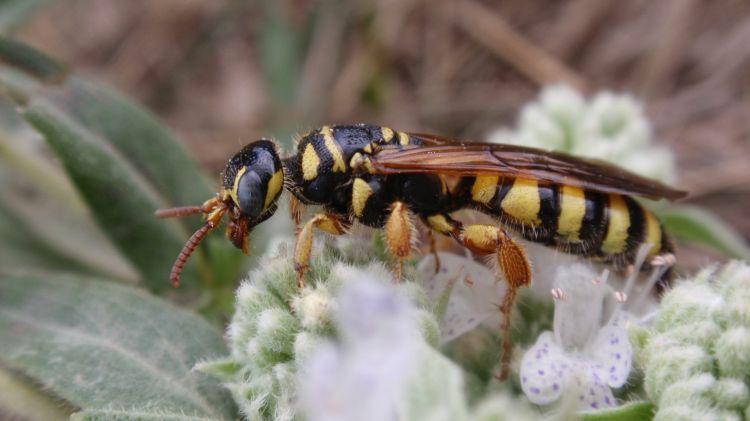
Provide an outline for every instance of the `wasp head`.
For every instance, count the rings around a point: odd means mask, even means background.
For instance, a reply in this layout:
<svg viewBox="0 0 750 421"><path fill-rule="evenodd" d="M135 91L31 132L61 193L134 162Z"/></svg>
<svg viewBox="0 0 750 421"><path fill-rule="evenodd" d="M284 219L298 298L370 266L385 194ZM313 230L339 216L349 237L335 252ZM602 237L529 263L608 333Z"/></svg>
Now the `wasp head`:
<svg viewBox="0 0 750 421"><path fill-rule="evenodd" d="M186 243L173 266L170 278L174 285L178 287L181 271L189 257L204 237L218 225L226 214L229 219L226 231L227 238L246 254L249 250L249 233L256 225L272 216L277 207L276 203L282 191L284 178L282 164L273 142L266 140L258 140L247 145L230 159L223 173L221 188L215 197L208 200L201 205L158 210L155 215L160 218L181 217L202 213L206 218L206 222Z"/></svg>
<svg viewBox="0 0 750 421"><path fill-rule="evenodd" d="M224 171L223 178L223 188L219 195L230 213L230 220L227 230L227 236L235 246L247 253L248 249L248 234L253 227L272 216L277 207L276 203L282 191L284 176L281 161L273 143L268 140L260 140L247 145L230 159Z"/></svg>

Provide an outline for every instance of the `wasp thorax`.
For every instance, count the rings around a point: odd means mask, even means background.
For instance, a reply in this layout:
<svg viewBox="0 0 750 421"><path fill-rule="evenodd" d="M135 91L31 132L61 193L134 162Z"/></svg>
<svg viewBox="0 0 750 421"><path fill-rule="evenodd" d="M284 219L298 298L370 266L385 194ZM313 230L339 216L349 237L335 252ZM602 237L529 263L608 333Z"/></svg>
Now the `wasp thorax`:
<svg viewBox="0 0 750 421"><path fill-rule="evenodd" d="M281 162L272 142L267 140L259 140L249 144L230 159L224 172L223 187L243 216L255 223L259 222L272 214L275 209L274 205L282 191L283 183L283 172Z"/></svg>

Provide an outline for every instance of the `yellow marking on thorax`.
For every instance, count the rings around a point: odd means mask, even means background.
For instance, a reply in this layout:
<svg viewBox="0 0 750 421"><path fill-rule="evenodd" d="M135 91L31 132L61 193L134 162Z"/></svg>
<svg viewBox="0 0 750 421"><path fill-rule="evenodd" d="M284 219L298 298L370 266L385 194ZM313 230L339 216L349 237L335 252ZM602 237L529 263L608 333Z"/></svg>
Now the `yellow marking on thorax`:
<svg viewBox="0 0 750 421"><path fill-rule="evenodd" d="M453 229L453 227L448 221L444 215L440 214L438 214L427 217L427 222L430 227L435 230L441 233L446 234L450 233Z"/></svg>
<svg viewBox="0 0 750 421"><path fill-rule="evenodd" d="M303 153L301 167L302 165L303 178L308 181L312 180L316 178L318 174L318 168L321 162L319 157L312 144L308 143Z"/></svg>
<svg viewBox="0 0 750 421"><path fill-rule="evenodd" d="M372 189L367 182L360 178L355 178L352 188L352 205L353 211L356 217L361 217L366 206L367 201L373 193Z"/></svg>
<svg viewBox="0 0 750 421"><path fill-rule="evenodd" d="M410 144L410 140L409 135L403 132L398 132L399 140L399 144L403 146L409 145Z"/></svg>
<svg viewBox="0 0 750 421"><path fill-rule="evenodd" d="M500 177L496 175L487 175L483 176L477 176L471 188L472 200L485 204L489 203L496 195L498 182Z"/></svg>
<svg viewBox="0 0 750 421"><path fill-rule="evenodd" d="M356 152L352 157L349 164L350 168L354 171L356 171L363 167L366 169L368 173L375 173L374 167L369 157L365 156L358 152Z"/></svg>
<svg viewBox="0 0 750 421"><path fill-rule="evenodd" d="M608 227L606 236L601 247L601 251L610 254L620 253L624 251L627 243L628 231L630 224L630 217L628 208L622 196L614 194L609 194L608 219Z"/></svg>
<svg viewBox="0 0 750 421"><path fill-rule="evenodd" d="M236 174L233 183L233 187L229 193L232 198L235 204L239 204L238 197L238 193L239 181L243 175L247 172L247 167L243 165Z"/></svg>
<svg viewBox="0 0 750 421"><path fill-rule="evenodd" d="M268 183L268 187L264 203L264 211L268 209L268 208L281 190L283 186L283 174L282 170L277 170L270 179Z"/></svg>
<svg viewBox="0 0 750 421"><path fill-rule="evenodd" d="M563 185L562 187L560 204L561 208L557 226L557 234L563 237L566 237L569 242L580 242L580 232L586 209L585 193L581 188L573 186Z"/></svg>
<svg viewBox="0 0 750 421"><path fill-rule="evenodd" d="M335 141L331 127L327 126L323 126L320 130L321 135L323 135L324 139L324 144L326 148L329 152L331 156L333 161L332 172L346 172L347 168L341 151L338 144Z"/></svg>
<svg viewBox="0 0 750 421"><path fill-rule="evenodd" d="M538 217L541 207L540 198L538 188L538 183L535 179L516 178L512 186L502 201L501 207L504 212L513 217L519 222L527 224L538 225L542 223Z"/></svg>
<svg viewBox="0 0 750 421"><path fill-rule="evenodd" d="M369 154L372 154L373 151L372 144L367 144L363 149L363 151Z"/></svg>
<svg viewBox="0 0 750 421"><path fill-rule="evenodd" d="M646 229L645 242L653 245L649 252L648 257L650 258L656 255L661 251L662 245L662 229L659 220L648 210L642 207L646 222Z"/></svg>
<svg viewBox="0 0 750 421"><path fill-rule="evenodd" d="M381 127L382 138L385 143L390 142L394 135L394 131L391 129L387 127Z"/></svg>

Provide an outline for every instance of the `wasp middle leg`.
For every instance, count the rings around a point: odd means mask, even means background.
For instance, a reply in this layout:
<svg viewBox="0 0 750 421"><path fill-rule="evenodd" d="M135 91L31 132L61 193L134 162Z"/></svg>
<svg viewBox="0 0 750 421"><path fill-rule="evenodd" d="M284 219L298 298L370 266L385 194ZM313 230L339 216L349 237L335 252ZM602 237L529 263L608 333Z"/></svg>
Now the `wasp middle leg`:
<svg viewBox="0 0 750 421"><path fill-rule="evenodd" d="M462 223L453 219L449 215L438 214L424 218L428 225L433 229L445 235L450 235L463 246L478 254L485 255L495 255L500 270L507 285L507 290L499 307L503 317L501 329L503 334L503 343L501 361L501 370L498 376L503 381L508 375L511 349L510 332L511 315L516 297L520 288L530 285L532 277L531 268L524 249L509 236L502 228L491 225L475 224L464 227Z"/></svg>
<svg viewBox="0 0 750 421"><path fill-rule="evenodd" d="M397 282L401 279L403 267L403 260L410 256L415 236L415 226L412 220L412 217L405 203L398 201L393 204L391 212L385 224L385 231L386 243L389 251L396 261L394 269L394 277Z"/></svg>

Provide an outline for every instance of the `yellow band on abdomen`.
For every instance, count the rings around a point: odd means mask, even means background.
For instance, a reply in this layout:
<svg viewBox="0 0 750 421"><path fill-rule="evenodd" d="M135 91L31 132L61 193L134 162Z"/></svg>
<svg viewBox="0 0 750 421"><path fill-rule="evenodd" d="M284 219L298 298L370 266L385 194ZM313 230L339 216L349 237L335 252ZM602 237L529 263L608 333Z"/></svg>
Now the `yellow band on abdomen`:
<svg viewBox="0 0 750 421"><path fill-rule="evenodd" d="M471 189L472 199L477 202L485 204L489 203L494 197L497 191L499 176L495 175L487 175L483 176L477 176L475 179Z"/></svg>
<svg viewBox="0 0 750 421"><path fill-rule="evenodd" d="M646 209L642 209L646 220L646 229L645 242L650 243L652 247L649 252L648 257L650 258L656 255L661 251L662 245L662 232L660 223L652 213Z"/></svg>
<svg viewBox="0 0 750 421"><path fill-rule="evenodd" d="M626 247L628 236L628 230L630 226L630 216L628 208L622 196L621 195L609 194L608 217L608 224L607 233L600 250L608 254L612 254L624 252Z"/></svg>
<svg viewBox="0 0 750 421"><path fill-rule="evenodd" d="M560 204L561 208L557 226L557 234L565 238L570 242L581 242L580 233L586 210L586 203L584 190L578 187L563 185L561 192Z"/></svg>
<svg viewBox="0 0 750 421"><path fill-rule="evenodd" d="M517 178L508 192L503 199L501 205L503 211L514 218L521 223L535 225L539 225L541 222L538 216L541 208L541 205L537 181L532 179Z"/></svg>

